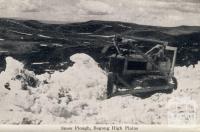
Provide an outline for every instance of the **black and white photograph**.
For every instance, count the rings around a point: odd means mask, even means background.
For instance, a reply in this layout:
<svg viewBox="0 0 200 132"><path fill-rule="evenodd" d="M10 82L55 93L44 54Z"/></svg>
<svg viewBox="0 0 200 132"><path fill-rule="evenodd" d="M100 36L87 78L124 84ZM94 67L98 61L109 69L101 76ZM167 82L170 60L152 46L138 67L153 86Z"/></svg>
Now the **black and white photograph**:
<svg viewBox="0 0 200 132"><path fill-rule="evenodd" d="M48 125L93 124L118 125L122 124L145 125L178 125L183 126L200 124L200 13L200 0L0 0L0 125ZM104 130L107 128L93 127L92 130ZM77 130L85 130L81 127L76 127ZM127 126L124 130L130 130Z"/></svg>

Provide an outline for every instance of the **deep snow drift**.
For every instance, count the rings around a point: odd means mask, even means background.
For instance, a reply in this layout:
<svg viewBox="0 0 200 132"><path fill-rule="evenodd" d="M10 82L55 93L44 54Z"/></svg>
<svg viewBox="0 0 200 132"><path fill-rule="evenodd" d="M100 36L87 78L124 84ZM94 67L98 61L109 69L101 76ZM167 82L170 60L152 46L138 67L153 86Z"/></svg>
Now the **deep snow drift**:
<svg viewBox="0 0 200 132"><path fill-rule="evenodd" d="M62 72L55 71L57 72L50 74L46 73L41 75L36 75L32 72L24 69L24 65L11 57L7 57L6 60L7 65L5 71L1 72L0 77L0 124L54 124L77 123L123 123L146 124L167 124L169 119L167 113L173 111L173 108L168 107L170 101L174 99L179 99L181 100L186 98L198 104L200 101L199 92L200 94L200 62L195 68L191 67L188 68L184 67L175 67L175 75L178 79L179 84L178 89L171 94L166 94L158 93L146 99L141 99L130 95L113 97L114 98L106 99L106 94L107 76L106 74L91 57L85 54L75 54L69 58L74 62L73 66ZM197 104L196 110L196 122L200 124L199 115L199 108ZM181 105L176 112L181 112L183 107Z"/></svg>

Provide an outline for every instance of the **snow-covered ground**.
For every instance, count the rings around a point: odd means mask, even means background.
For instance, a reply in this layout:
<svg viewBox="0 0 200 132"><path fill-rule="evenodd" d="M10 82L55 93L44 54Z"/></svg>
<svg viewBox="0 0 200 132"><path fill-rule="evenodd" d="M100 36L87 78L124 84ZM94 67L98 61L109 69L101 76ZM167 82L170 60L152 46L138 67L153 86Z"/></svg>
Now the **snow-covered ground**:
<svg viewBox="0 0 200 132"><path fill-rule="evenodd" d="M166 94L158 93L153 95L149 98L143 99L129 95L123 96L117 96L106 100L106 95L107 75L90 56L81 53L71 56L70 59L74 62L73 66L62 72L55 71L57 72L50 74L46 73L41 75L36 75L32 72L24 69L24 65L11 57L6 57L6 69L0 75L0 124L58 124L81 123L85 124L88 123L108 124L112 123L145 124L168 124L171 118L170 114L180 114L188 111L191 113L195 114L195 123L200 123L199 114L200 111L198 105L200 101L200 62L195 68L177 67L175 69L175 75L178 79L178 89L171 94ZM184 117L181 121L186 122L190 119ZM190 104L185 111L185 104ZM175 102L176 109L174 108L173 102Z"/></svg>

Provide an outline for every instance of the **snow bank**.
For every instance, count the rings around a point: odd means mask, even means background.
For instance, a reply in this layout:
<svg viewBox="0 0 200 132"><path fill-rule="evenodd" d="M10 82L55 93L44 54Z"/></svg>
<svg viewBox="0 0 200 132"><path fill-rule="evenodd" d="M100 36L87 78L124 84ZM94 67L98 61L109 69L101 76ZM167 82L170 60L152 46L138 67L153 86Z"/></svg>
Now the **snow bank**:
<svg viewBox="0 0 200 132"><path fill-rule="evenodd" d="M103 70L98 67L98 65L92 58L85 54L77 54L70 57L70 60L74 62L74 65L65 71L63 72L55 72L52 76L50 82L56 87L58 87L53 90L59 90L61 86L64 90L70 91L71 95L72 93L73 100L76 99L100 99L105 97L106 89L106 83L107 81L106 74Z"/></svg>
<svg viewBox="0 0 200 132"><path fill-rule="evenodd" d="M91 100L100 100L105 99L107 76L106 78L106 74L91 57L85 54L77 54L70 57L71 61L74 62L73 66L69 68L63 72L56 72L50 76L50 74L36 75L32 72L24 69L24 65L16 60L10 57L6 57L6 69L0 75L0 92L1 96L0 101L1 108L0 109L0 122L4 123L19 124L31 117L38 118L34 120L42 119L42 123L60 122L55 121L57 117L60 120L69 118L74 115L78 115L83 108L87 106L87 102ZM29 84L30 78L32 78L31 82L37 83L34 86ZM9 119L14 117L17 116L16 119ZM12 116L8 116L9 111ZM77 100L78 99L77 103L72 103ZM33 124L33 119L30 119ZM80 100L82 102L78 102Z"/></svg>
<svg viewBox="0 0 200 132"><path fill-rule="evenodd" d="M151 124L164 124L169 123L168 112L171 112L175 109L168 107L169 102L177 98L181 100L184 98L188 98L197 104L200 100L199 94L200 90L200 62L195 68L177 67L175 69L175 75L178 79L178 89L171 94L166 94L158 93L146 99L141 99L130 95L113 97L109 99L105 99L107 78L106 74L91 57L85 54L75 54L69 58L75 63L73 65L63 72L56 72L52 74L48 74L36 75L32 72L25 69L24 68L23 64L10 57L6 58L6 63L7 63L5 71L1 72L0 77L0 124L44 124L79 123L118 123ZM197 117L199 117L199 107L196 108L197 113ZM181 105L178 112L181 112L183 107ZM195 122L200 123L199 118Z"/></svg>

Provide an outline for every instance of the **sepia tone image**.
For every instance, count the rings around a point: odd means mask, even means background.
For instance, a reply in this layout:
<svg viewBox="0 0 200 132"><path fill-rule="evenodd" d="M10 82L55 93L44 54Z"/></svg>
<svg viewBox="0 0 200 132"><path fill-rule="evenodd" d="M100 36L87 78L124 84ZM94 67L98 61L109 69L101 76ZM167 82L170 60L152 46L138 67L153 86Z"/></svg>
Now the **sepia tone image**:
<svg viewBox="0 0 200 132"><path fill-rule="evenodd" d="M200 0L0 0L0 124L13 125L19 125L28 124L32 125L65 124L124 124L147 125L195 125L200 123L200 25Z"/></svg>

